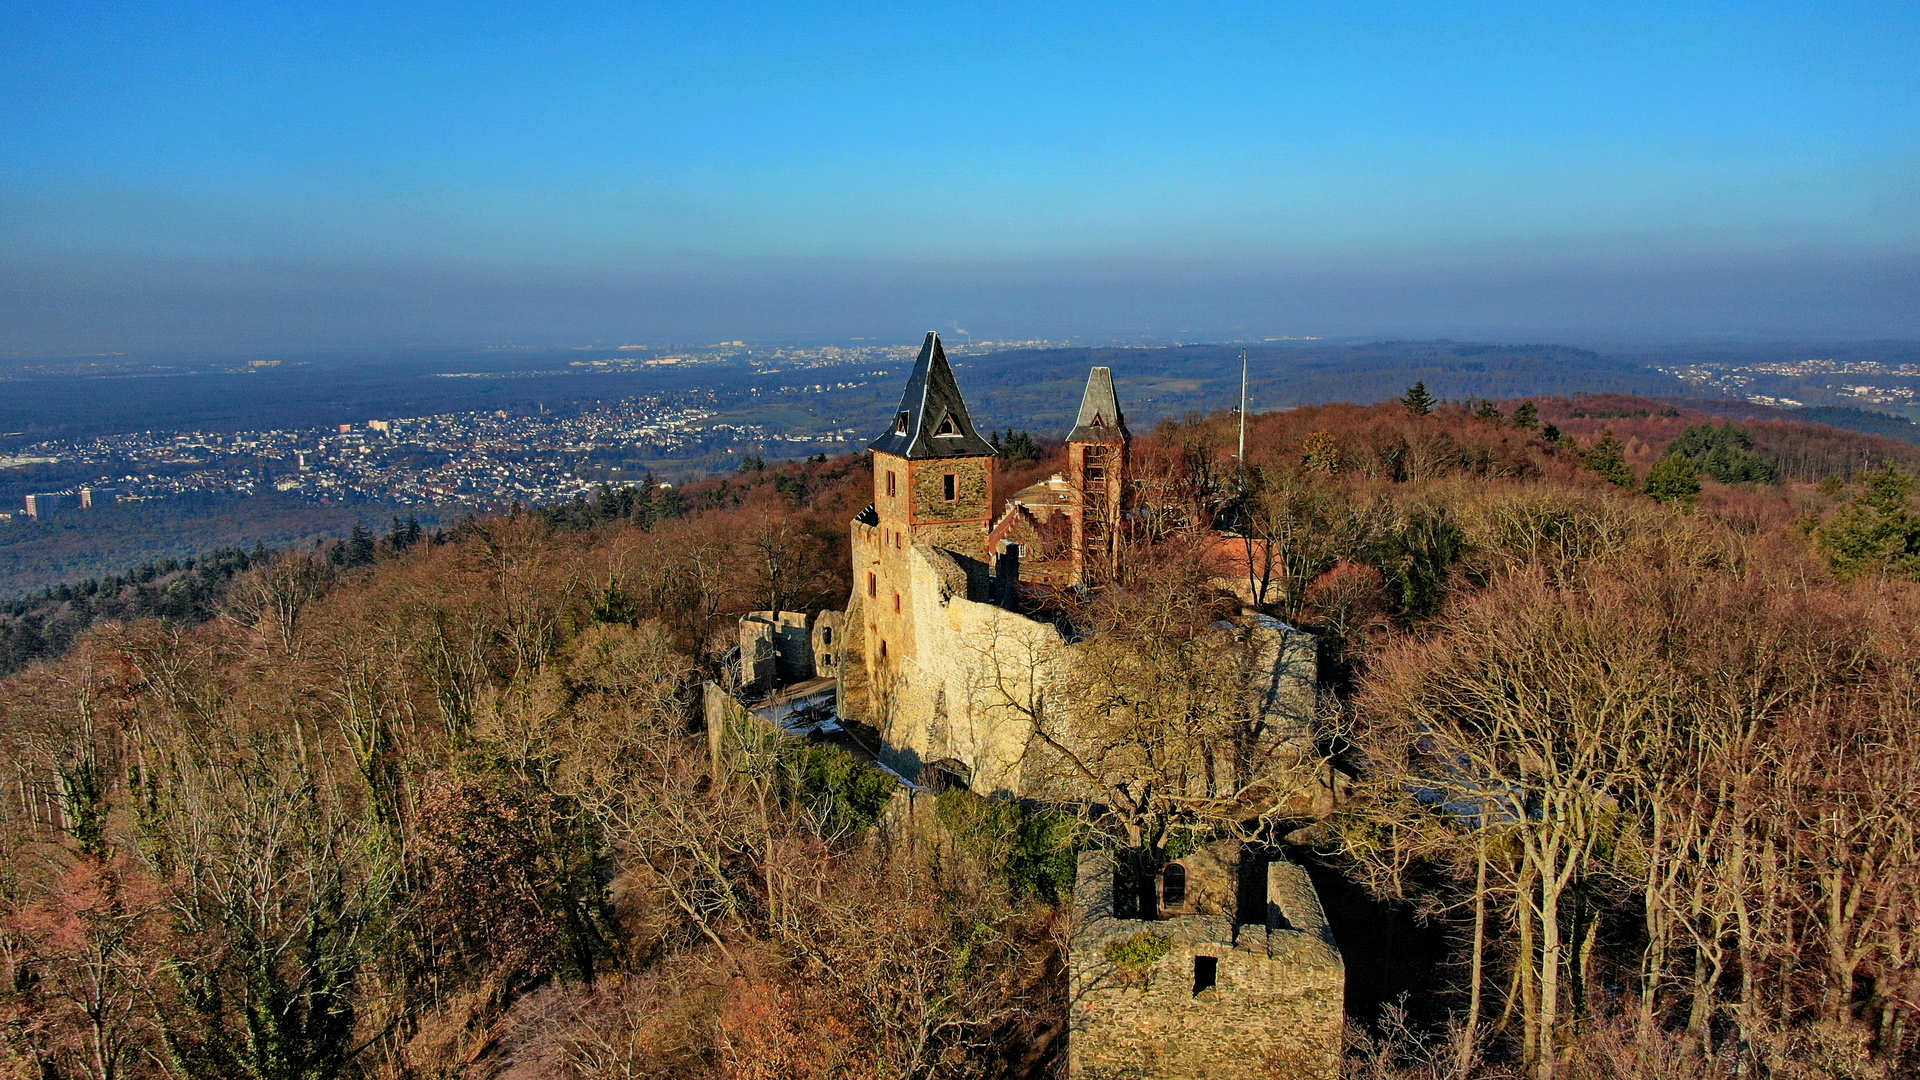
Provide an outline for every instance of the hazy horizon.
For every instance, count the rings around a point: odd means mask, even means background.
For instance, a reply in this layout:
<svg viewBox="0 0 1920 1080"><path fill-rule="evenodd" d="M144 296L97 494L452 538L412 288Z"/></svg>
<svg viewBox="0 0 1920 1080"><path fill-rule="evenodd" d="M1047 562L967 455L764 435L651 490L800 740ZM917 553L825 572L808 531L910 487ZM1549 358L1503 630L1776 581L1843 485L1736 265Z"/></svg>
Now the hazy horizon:
<svg viewBox="0 0 1920 1080"><path fill-rule="evenodd" d="M0 227L0 352L374 348L492 341L906 338L929 326L991 337L1449 336L1584 342L1719 337L1842 339L1920 337L1920 89L1910 62L1920 18L1913 8L1610 7L1604 15L1549 14L1516 5L1376 5L1331 16L1305 8L1211 4L1174 13L1107 5L979 12L758 4L537 12L499 7L254 9L23 4L0 19Z"/></svg>

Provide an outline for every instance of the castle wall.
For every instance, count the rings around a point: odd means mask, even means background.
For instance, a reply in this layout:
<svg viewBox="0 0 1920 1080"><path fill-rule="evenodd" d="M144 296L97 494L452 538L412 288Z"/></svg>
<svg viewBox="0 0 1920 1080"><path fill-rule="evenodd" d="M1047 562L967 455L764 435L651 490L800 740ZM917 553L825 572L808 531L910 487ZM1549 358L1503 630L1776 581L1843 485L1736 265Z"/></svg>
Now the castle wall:
<svg viewBox="0 0 1920 1080"><path fill-rule="evenodd" d="M1082 784L1053 751L1033 738L1032 717L1043 708L1071 708L1057 696L1061 675L1075 654L1053 627L992 603L996 590L985 562L923 543L880 555L886 528L853 523L857 589L842 624L848 659L841 667L841 715L874 726L882 736L885 763L910 779L931 762L956 763L978 794L1065 800L1083 796ZM1250 707L1267 719L1260 737L1277 748L1310 746L1316 670L1317 639L1274 620L1259 616L1247 633L1257 678ZM1230 775L1232 747L1222 746L1219 775ZM868 595L861 583L872 572L877 596ZM1072 743L1071 725L1061 725L1055 736ZM900 612L893 612L894 595L900 596Z"/></svg>
<svg viewBox="0 0 1920 1080"><path fill-rule="evenodd" d="M760 611L745 615L739 623L741 676L744 690L750 694L764 693L779 685L789 685L816 677L813 643L813 617L807 613Z"/></svg>
<svg viewBox="0 0 1920 1080"><path fill-rule="evenodd" d="M1273 1077L1328 1080L1339 1077L1345 969L1313 887L1301 868L1278 860L1267 867L1269 914L1265 924L1237 923L1230 913L1212 911L1151 920L1113 919L1114 864L1108 852L1084 852L1079 860L1069 958L1069 1020L1068 1075L1071 1080L1232 1080ZM1108 946L1142 940L1164 949L1164 955L1141 965L1118 962ZM1213 964L1212 986L1196 991L1196 974L1205 960Z"/></svg>
<svg viewBox="0 0 1920 1080"><path fill-rule="evenodd" d="M884 674L886 709L876 724L886 740L885 762L904 776L915 777L922 765L938 761L961 764L975 792L1024 795L1022 768L1031 731L1030 715L1053 680L1062 646L1056 629L982 600L991 590L984 564L925 545L915 545L905 561L914 650L900 656Z"/></svg>
<svg viewBox="0 0 1920 1080"><path fill-rule="evenodd" d="M815 615L810 640L814 672L817 677L837 679L847 647L842 627L843 613L834 611L821 611Z"/></svg>

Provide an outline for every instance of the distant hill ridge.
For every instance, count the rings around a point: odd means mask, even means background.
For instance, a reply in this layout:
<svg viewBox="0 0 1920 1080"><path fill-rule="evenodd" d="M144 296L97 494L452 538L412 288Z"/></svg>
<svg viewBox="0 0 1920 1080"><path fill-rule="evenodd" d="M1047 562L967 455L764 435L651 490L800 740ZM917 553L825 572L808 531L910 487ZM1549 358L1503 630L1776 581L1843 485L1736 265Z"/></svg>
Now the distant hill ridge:
<svg viewBox="0 0 1920 1080"><path fill-rule="evenodd" d="M1684 396L1687 385L1664 372L1575 347L1547 344L1506 345L1444 341L1384 341L1361 344L1203 344L1145 348L1093 347L1015 350L966 358L956 363L960 379L983 424L1012 423L1045 432L1070 420L1062 401L1078 401L1073 392L1091 366L1110 366L1130 416L1146 422L1232 406L1238 399L1242 349L1247 353L1250 408L1259 411L1339 401L1367 404L1398 398L1417 380L1443 401L1585 393L1625 393L1657 398Z"/></svg>

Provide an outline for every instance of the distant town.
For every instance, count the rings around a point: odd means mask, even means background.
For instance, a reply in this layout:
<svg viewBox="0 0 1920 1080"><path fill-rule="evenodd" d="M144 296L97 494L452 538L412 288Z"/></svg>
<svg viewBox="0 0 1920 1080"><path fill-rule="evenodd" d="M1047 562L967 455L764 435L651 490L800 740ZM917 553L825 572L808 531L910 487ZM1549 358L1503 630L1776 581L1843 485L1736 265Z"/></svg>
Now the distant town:
<svg viewBox="0 0 1920 1080"><path fill-rule="evenodd" d="M91 481L26 494L18 505L0 508L0 522L50 519L110 504L198 493L254 494L275 490L319 501L488 506L548 504L587 494L601 484L644 481L651 462L757 452L786 456L841 452L862 432L855 426L751 422L760 401L864 388L870 379L895 377L898 365L912 359L912 346L821 347L752 351L737 341L693 350L635 346L600 349L568 366L593 371L745 363L751 381L727 397L712 388L530 410L502 409L384 418L321 427L235 431L151 431L29 444L0 459L0 469L41 464L95 473ZM554 374L550 369L436 372L442 378L501 379ZM959 355L1052 344L1044 341L983 341L956 345ZM847 372L829 378L768 381L767 376L829 369ZM256 371L278 366L280 361L251 361L233 371Z"/></svg>
<svg viewBox="0 0 1920 1080"><path fill-rule="evenodd" d="M1745 364L1703 363L1655 366L1697 390L1739 398L1759 404L1790 408L1822 404L1877 408L1898 412L1916 404L1916 393L1920 388L1920 363L1891 364L1868 360L1848 361L1816 358L1798 361Z"/></svg>

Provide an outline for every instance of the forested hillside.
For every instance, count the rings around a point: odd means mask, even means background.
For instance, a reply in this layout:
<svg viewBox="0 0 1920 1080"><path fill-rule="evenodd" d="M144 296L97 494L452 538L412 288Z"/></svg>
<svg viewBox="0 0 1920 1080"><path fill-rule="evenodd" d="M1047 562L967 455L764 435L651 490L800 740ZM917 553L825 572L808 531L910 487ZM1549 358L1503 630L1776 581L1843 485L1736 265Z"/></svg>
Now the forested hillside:
<svg viewBox="0 0 1920 1080"><path fill-rule="evenodd" d="M270 492L253 495L187 494L173 498L117 504L40 521L18 520L0 529L0 599L125 571L142 564L185 559L220 548L280 547L345 536L356 526L384 529L392 517L413 515L431 527L441 520L433 508L311 502L289 494Z"/></svg>
<svg viewBox="0 0 1920 1080"><path fill-rule="evenodd" d="M756 467L658 499L630 491L347 552L301 547L238 569L207 619L109 621L1 687L0 1038L12 1073L52 1077L1043 1077L1063 1065L1062 866L1101 831L1040 808L941 798L945 843L906 851L871 830L894 781L832 746L790 742L714 775L693 707L700 680L722 676L740 611L842 606L848 590L847 521L871 498L868 465L855 457ZM1349 962L1350 1074L1359 1077L1893 1077L1920 1069L1914 912L1920 910L1920 512L1894 443L1678 414L1636 399L1438 406L1415 395L1410 405L1312 406L1251 418L1244 464L1225 415L1137 434L1136 545L1111 600L1151 597L1216 528L1265 542L1277 616L1321 634L1323 753L1346 780L1332 815L1235 824L1313 864ZM1195 602L1161 614L1155 633L1175 646L1205 640L1218 606ZM1006 485L1058 468L1044 442Z"/></svg>

